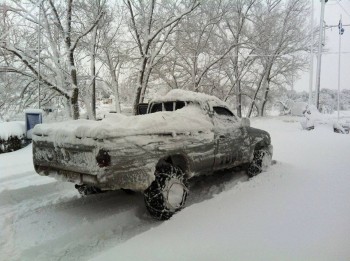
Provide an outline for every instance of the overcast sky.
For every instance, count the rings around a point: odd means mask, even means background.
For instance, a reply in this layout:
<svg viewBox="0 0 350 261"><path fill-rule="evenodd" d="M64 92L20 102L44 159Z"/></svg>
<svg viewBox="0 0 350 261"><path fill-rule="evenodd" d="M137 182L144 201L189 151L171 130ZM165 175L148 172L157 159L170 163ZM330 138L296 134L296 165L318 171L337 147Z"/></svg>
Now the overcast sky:
<svg viewBox="0 0 350 261"><path fill-rule="evenodd" d="M338 57L339 39L338 28L326 29L326 43L325 48L328 50L322 56L321 87L321 88L338 89ZM342 16L343 25L350 24L350 0L329 0L325 8L325 21L327 25L337 25L341 14ZM345 31L342 37L341 43L342 47L341 62L341 74L340 89L350 89L350 26L344 27ZM296 91L309 90L309 71L302 74L300 79L295 82L294 88ZM320 0L314 0L314 22L318 27L321 7ZM315 89L316 79L316 53L314 59L314 71L313 90Z"/></svg>

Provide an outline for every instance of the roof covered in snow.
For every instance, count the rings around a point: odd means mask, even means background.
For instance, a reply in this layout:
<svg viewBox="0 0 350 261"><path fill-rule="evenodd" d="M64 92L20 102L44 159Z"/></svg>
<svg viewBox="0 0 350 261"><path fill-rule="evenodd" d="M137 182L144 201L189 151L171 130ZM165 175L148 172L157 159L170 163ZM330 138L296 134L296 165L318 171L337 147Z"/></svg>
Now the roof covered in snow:
<svg viewBox="0 0 350 261"><path fill-rule="evenodd" d="M150 102L156 102L177 101L190 101L197 102L201 104L208 102L212 103L213 104L219 105L227 107L227 104L218 98L217 97L202 93L184 90L178 89L174 89L170 91L164 96L155 98Z"/></svg>
<svg viewBox="0 0 350 261"><path fill-rule="evenodd" d="M27 109L26 108L25 113L33 113L38 114L36 113L41 114L39 113L43 114L44 111L41 109Z"/></svg>

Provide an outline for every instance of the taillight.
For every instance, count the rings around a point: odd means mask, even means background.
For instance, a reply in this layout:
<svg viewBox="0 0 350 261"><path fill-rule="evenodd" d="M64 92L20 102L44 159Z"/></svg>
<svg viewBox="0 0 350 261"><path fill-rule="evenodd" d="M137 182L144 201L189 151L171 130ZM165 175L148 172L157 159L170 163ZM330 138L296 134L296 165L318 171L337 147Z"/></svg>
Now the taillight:
<svg viewBox="0 0 350 261"><path fill-rule="evenodd" d="M96 157L96 160L98 164L98 166L102 168L102 167L106 167L110 165L111 161L110 155L107 153L109 152L103 149L100 149Z"/></svg>

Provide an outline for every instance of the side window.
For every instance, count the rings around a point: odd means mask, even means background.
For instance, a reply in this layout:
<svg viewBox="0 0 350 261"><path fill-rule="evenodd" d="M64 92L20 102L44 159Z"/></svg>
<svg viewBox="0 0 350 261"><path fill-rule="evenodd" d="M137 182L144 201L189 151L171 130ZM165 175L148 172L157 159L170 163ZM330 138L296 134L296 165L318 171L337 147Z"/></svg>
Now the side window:
<svg viewBox="0 0 350 261"><path fill-rule="evenodd" d="M181 108L185 107L185 102L181 101L176 101L175 108L175 110L181 109Z"/></svg>
<svg viewBox="0 0 350 261"><path fill-rule="evenodd" d="M233 117L235 115L232 112L224 107L214 106L213 108L214 112L218 115L221 115Z"/></svg>
<svg viewBox="0 0 350 261"><path fill-rule="evenodd" d="M173 102L165 102L164 105L165 111L173 111L174 109L174 107Z"/></svg>
<svg viewBox="0 0 350 261"><path fill-rule="evenodd" d="M153 104L151 109L150 112L150 113L154 113L157 112L162 111L162 103L156 103L154 104Z"/></svg>
<svg viewBox="0 0 350 261"><path fill-rule="evenodd" d="M149 113L153 113L161 111L174 111L182 108L189 104L194 104L196 103L181 101L169 101L171 102L158 103L154 103L150 105L150 109Z"/></svg>

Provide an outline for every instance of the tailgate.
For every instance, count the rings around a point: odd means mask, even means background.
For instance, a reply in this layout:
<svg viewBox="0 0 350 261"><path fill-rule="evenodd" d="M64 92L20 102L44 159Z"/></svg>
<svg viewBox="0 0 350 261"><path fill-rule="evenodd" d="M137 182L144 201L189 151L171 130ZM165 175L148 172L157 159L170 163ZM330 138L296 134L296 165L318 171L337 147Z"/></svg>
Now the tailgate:
<svg viewBox="0 0 350 261"><path fill-rule="evenodd" d="M99 168L96 161L96 157L98 150L95 146L77 145L64 144L59 146L54 146L53 142L43 141L33 141L33 161L36 168L39 166L42 167L46 167L58 170L63 170L82 173L93 175L96 175L101 172L101 168Z"/></svg>

